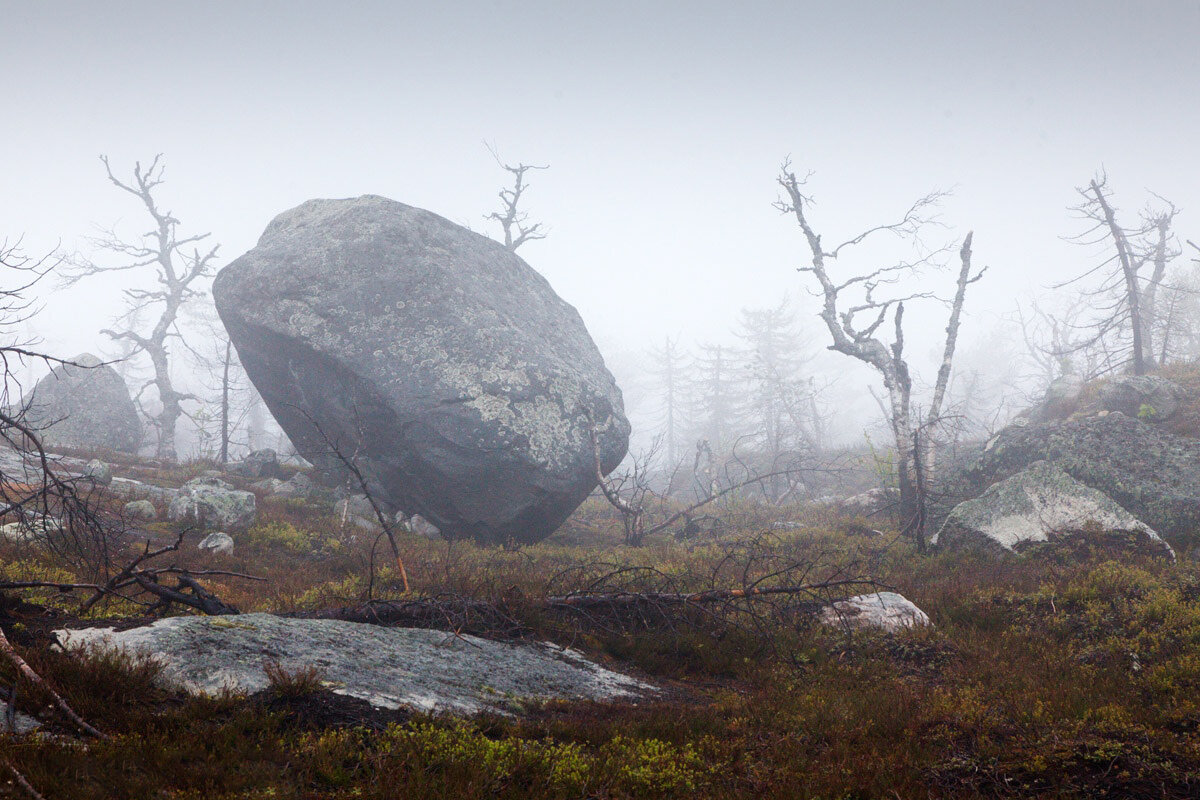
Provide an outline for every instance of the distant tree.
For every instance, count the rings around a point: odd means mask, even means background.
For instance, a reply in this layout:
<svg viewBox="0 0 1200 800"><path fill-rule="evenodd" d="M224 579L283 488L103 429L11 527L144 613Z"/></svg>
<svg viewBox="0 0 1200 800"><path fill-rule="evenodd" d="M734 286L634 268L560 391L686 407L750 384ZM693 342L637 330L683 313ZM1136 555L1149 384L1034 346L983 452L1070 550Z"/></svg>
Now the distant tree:
<svg viewBox="0 0 1200 800"><path fill-rule="evenodd" d="M887 410L896 450L901 512L906 532L914 537L919 549L925 549L926 521L925 489L934 476L936 450L934 446L950 376L967 286L981 279L983 271L973 273L971 263L973 234L968 232L959 249L960 267L946 331L942 359L924 417L913 408L913 377L904 352L904 303L934 296L926 291L881 298L875 294L933 261L947 247L916 259L866 271L839 281L830 274L830 264L853 247L881 232L914 241L933 220L931 213L943 195L937 192L921 198L911 205L898 222L871 227L831 249L826 247L808 219L811 198L804 192L808 177L799 179L788 162L783 163L777 182L786 194L775 205L782 212L793 216L805 236L811 262L798 270L813 276L823 301L820 315L831 337L830 348L871 366L880 374L887 394ZM888 345L877 334L891 314L894 338ZM855 319L861 314L871 315L864 324ZM857 300L847 300L847 293L857 292Z"/></svg>
<svg viewBox="0 0 1200 800"><path fill-rule="evenodd" d="M86 278L124 272L151 272L154 286L148 289L131 286L124 290L127 305L126 312L115 320L119 328L101 331L114 340L126 340L134 344L132 354L145 353L153 366L153 378L135 393L135 398L144 411L141 400L143 393L152 386L157 390L159 412L148 416L158 432L157 457L177 461L176 436L177 423L183 412L182 403L196 397L177 390L172 378L173 359L169 346L170 339L182 338L178 325L179 312L190 301L204 294L197 286L212 274L218 246L202 250L198 245L208 239L209 233L180 237L178 231L181 222L169 211L162 208L153 193L163 182L164 168L160 154L144 170L140 162L135 163L132 181L126 182L115 177L106 156L100 156L108 178L114 186L138 199L153 223L153 229L134 242L124 239L111 230L92 242L97 248L112 255L116 263L101 263L85 258L74 258L64 272L64 285L73 285ZM140 314L157 315L151 330L133 330Z"/></svg>
<svg viewBox="0 0 1200 800"><path fill-rule="evenodd" d="M1071 240L1084 245L1103 245L1103 259L1095 266L1054 288L1060 288L1076 283L1097 274L1101 275L1100 285L1083 293L1096 314L1085 324L1093 333L1083 344L1100 350L1109 356L1107 368L1115 369L1128 364L1135 375L1142 375L1155 361L1154 338L1161 324L1158 313L1158 290L1164 279L1170 262L1180 254L1171 228L1178 211L1175 205L1154 194L1163 207L1146 207L1136 225L1126 226L1120 222L1106 175L1102 171L1085 186L1076 188L1083 202L1071 209L1090 226ZM1140 274L1148 263L1152 268L1148 278Z"/></svg>
<svg viewBox="0 0 1200 800"><path fill-rule="evenodd" d="M488 214L485 218L499 223L503 231L505 248L515 252L520 246L529 241L546 238L547 232L541 223L529 223L528 214L520 209L520 201L529 187L526 181L526 173L532 170L547 170L549 165L530 165L519 162L515 167L503 161L493 146L488 146L489 151L500 167L512 175L513 182L512 187L501 189L498 196L501 201L501 210Z"/></svg>
<svg viewBox="0 0 1200 800"><path fill-rule="evenodd" d="M681 446L684 440L686 427L687 386L689 382L687 354L680 348L678 339L665 336L663 347L651 349L650 353L658 398L659 421L662 426L662 434L668 471L675 469L680 462Z"/></svg>
<svg viewBox="0 0 1200 800"><path fill-rule="evenodd" d="M811 359L797 316L789 301L785 299L774 307L742 310L734 333L743 343L742 353L748 386L747 413L757 426L763 450L775 458L786 449L802 446L816 446L810 401L811 383L804 371L806 365Z"/></svg>
<svg viewBox="0 0 1200 800"><path fill-rule="evenodd" d="M731 452L741 421L740 409L744 404L744 396L739 378L739 365L729 347L719 344L705 344L700 346L700 354L696 362L693 400L696 406L692 416L697 424L696 437L706 441L717 459L721 460Z"/></svg>

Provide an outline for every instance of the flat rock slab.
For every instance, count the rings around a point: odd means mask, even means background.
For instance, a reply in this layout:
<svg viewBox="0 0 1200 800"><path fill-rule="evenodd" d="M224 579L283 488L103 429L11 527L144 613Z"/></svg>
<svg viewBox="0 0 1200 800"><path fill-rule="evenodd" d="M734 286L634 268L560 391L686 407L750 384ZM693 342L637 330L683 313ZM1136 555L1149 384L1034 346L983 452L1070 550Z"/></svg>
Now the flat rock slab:
<svg viewBox="0 0 1200 800"><path fill-rule="evenodd" d="M164 666L161 678L167 685L194 693L215 694L226 690L250 694L269 687L264 662L276 662L288 673L312 667L322 670L326 687L336 693L364 700L376 707L471 715L482 712L512 713L523 700L634 700L656 692L653 686L592 663L576 651L546 643L514 644L426 629L392 628L337 620L295 619L259 613L231 616L166 618L143 627L117 632L108 627L57 631L60 642L68 649L93 646L114 647L151 655Z"/></svg>

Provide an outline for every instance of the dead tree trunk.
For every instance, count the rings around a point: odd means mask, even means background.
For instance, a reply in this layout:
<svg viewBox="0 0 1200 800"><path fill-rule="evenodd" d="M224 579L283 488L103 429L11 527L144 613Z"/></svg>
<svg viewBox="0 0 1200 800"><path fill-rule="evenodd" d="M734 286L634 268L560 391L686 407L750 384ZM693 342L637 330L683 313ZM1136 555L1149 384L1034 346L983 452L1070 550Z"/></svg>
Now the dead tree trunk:
<svg viewBox="0 0 1200 800"><path fill-rule="evenodd" d="M835 282L829 274L829 262L837 259L840 253L878 232L887 231L900 236L915 237L929 220L925 215L943 195L930 194L914 203L899 222L873 227L827 251L807 218L806 209L811 200L802 192L806 181L797 178L786 161L777 180L787 196L776 204L780 210L793 216L804 234L811 257L811 265L798 270L811 273L819 286L823 305L819 315L833 340L829 348L868 364L879 373L888 394L888 412L896 450L898 487L901 495L900 508L905 532L915 538L918 548L923 550L925 541L923 496L918 490L918 462L923 484L928 485L933 464L931 448L917 446L930 436L917 437L912 410L912 378L904 352L904 302L933 296L926 292L880 300L873 295L879 288L913 272L918 265L907 261ZM949 380L967 286L981 278L984 270L971 274L972 233L968 233L959 252L961 266L932 404L925 426L929 431L939 419ZM889 347L876 334L893 308L894 339ZM861 289L862 301L848 306L841 297L849 289ZM854 318L862 312L873 315L866 327L859 328Z"/></svg>

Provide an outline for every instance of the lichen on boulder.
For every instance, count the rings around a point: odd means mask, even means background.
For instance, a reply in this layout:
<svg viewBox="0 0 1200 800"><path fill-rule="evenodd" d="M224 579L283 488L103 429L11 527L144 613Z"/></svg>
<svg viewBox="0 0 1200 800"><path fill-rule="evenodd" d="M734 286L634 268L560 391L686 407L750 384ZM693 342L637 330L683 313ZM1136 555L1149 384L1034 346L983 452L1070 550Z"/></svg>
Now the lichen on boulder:
<svg viewBox="0 0 1200 800"><path fill-rule="evenodd" d="M604 472L614 469L626 453L630 428L624 413L621 393L578 314L526 262L500 244L427 211L374 195L348 199L310 201L273 219L255 248L223 268L213 284L214 301L249 377L300 453L332 484L352 483L344 460L352 456L372 496L390 513L420 514L451 538L470 537L487 543L536 542L551 534L597 485L596 456Z"/></svg>
<svg viewBox="0 0 1200 800"><path fill-rule="evenodd" d="M1056 465L1040 460L1014 475L991 486L976 499L965 501L955 507L931 542L935 546L946 548L980 548L997 551L1018 551L1033 545L1082 537L1107 546L1115 544L1156 552L1174 558L1173 551L1151 527L1140 521L1102 492L1081 484Z"/></svg>

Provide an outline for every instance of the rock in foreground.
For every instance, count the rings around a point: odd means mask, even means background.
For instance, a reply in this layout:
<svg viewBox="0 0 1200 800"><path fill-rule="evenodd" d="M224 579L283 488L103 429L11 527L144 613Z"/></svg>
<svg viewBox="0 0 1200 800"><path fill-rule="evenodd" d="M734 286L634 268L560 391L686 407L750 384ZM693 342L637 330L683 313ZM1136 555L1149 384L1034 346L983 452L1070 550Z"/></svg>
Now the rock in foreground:
<svg viewBox="0 0 1200 800"><path fill-rule="evenodd" d="M141 424L124 379L111 367L92 354L85 353L68 360L72 363L59 365L37 383L26 402L26 421L41 432L42 441L46 446L131 452L136 452L141 440Z"/></svg>
<svg viewBox="0 0 1200 800"><path fill-rule="evenodd" d="M647 684L596 665L574 651L547 644L512 644L427 629L392 628L334 620L292 619L265 614L250 614L226 617L176 617L156 621L148 626L117 632L106 627L56 632L67 649L99 644L154 655L164 666L162 680L171 686L197 693L214 694L226 689L253 694L269 686L263 660L274 660L288 673L316 666L333 692L364 700L377 707L471 714L487 711L508 712L520 699L636 699L656 691Z"/></svg>
<svg viewBox="0 0 1200 800"><path fill-rule="evenodd" d="M925 612L903 596L894 592L879 592L856 596L835 602L821 611L819 618L823 624L854 629L875 629L891 633L914 627L932 624Z"/></svg>
<svg viewBox="0 0 1200 800"><path fill-rule="evenodd" d="M930 544L948 548L973 547L1013 551L1036 544L1081 537L1098 543L1145 550L1173 557L1173 552L1154 530L1133 516L1104 493L1081 484L1055 465L1041 461L987 489L979 498L964 502L955 507Z"/></svg>
<svg viewBox="0 0 1200 800"><path fill-rule="evenodd" d="M501 245L431 213L374 195L352 199L310 201L274 219L253 249L220 271L213 290L217 308L251 380L301 454L327 474L344 475L346 469L331 453L331 442L356 461L376 498L393 511L422 515L447 535L496 543L537 541L551 534L596 485L590 418L596 423L602 469L613 470L627 451L629 429L620 392L575 309L560 299L542 277Z"/></svg>

